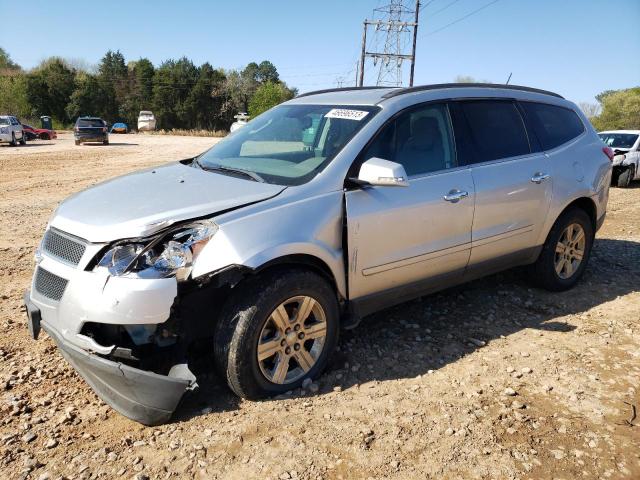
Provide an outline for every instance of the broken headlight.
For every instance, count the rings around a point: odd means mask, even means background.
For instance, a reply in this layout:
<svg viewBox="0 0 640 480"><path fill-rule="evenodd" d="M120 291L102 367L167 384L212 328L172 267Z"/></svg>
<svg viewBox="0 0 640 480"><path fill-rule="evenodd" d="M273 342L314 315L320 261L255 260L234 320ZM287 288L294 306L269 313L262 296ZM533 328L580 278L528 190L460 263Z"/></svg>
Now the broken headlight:
<svg viewBox="0 0 640 480"><path fill-rule="evenodd" d="M207 242L211 239L218 229L217 225L211 221L198 221L164 233L155 238L145 242L133 242L116 245L107 251L98 263L96 268L106 268L112 276L120 276L130 273L134 273L143 278L161 278L174 276L179 280L184 280L189 276L193 262Z"/></svg>

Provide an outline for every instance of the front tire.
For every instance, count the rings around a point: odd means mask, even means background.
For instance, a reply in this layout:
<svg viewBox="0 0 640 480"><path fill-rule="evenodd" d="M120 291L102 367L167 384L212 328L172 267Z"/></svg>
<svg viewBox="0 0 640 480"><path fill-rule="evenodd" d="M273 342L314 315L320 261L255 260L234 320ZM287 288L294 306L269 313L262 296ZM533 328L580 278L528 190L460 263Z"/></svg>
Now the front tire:
<svg viewBox="0 0 640 480"><path fill-rule="evenodd" d="M245 285L239 287L222 309L216 328L214 340L214 352L217 367L234 393L243 398L254 399L280 394L299 387L306 378L315 378L324 370L336 345L338 337L339 310L335 292L324 278L310 271L291 269L280 269L246 281Z"/></svg>
<svg viewBox="0 0 640 480"><path fill-rule="evenodd" d="M25 133L23 132L21 139L19 142L22 146L26 145L26 141L27 142Z"/></svg>
<svg viewBox="0 0 640 480"><path fill-rule="evenodd" d="M562 291L572 288L582 276L587 265L595 234L590 218L584 210L575 207L567 210L557 219L550 232L537 260L531 267L532 279L537 285L551 291Z"/></svg>
<svg viewBox="0 0 640 480"><path fill-rule="evenodd" d="M16 137L15 139L15 134L16 133L12 132L11 143L10 141L10 146L14 147L17 146Z"/></svg>
<svg viewBox="0 0 640 480"><path fill-rule="evenodd" d="M618 175L617 180L617 186L621 188L628 188L634 176L634 167L631 165Z"/></svg>

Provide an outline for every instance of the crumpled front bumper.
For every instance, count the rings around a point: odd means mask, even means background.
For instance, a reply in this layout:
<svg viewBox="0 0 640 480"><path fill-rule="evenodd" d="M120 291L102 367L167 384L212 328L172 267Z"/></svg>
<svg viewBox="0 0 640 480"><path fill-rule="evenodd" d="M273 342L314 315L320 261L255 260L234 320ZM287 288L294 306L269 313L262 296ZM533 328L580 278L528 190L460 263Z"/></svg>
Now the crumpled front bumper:
<svg viewBox="0 0 640 480"><path fill-rule="evenodd" d="M157 425L167 422L177 407L185 391L195 388L195 380L162 375L134 368L127 365L109 360L88 352L68 342L46 320L41 319L38 307L30 301L29 295L25 293L25 300L30 332L37 332L41 326L56 343L64 357L93 389L100 398L124 416L146 425Z"/></svg>

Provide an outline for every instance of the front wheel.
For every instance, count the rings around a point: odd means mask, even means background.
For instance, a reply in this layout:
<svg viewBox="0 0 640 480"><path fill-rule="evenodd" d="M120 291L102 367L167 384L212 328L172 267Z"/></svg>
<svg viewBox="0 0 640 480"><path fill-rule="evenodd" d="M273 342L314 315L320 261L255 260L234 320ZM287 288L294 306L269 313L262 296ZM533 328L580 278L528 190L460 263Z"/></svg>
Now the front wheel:
<svg viewBox="0 0 640 480"><path fill-rule="evenodd" d="M22 146L26 145L26 134L23 132L21 139L19 142Z"/></svg>
<svg viewBox="0 0 640 480"><path fill-rule="evenodd" d="M15 137L15 133L13 132L12 131L12 136L11 138L10 145L13 147L17 146L17 142Z"/></svg>
<svg viewBox="0 0 640 480"><path fill-rule="evenodd" d="M583 274L590 255L595 233L590 219L584 210L577 208L571 208L563 213L557 220L549 234L537 261L531 267L532 278L536 284L550 291L562 291L573 287L579 280Z"/></svg>
<svg viewBox="0 0 640 480"><path fill-rule="evenodd" d="M240 287L223 308L216 329L214 344L216 365L226 379L230 388L240 397L254 399L280 394L301 386L305 378L314 378L324 370L337 342L339 315L336 294L325 279L310 271L287 269L271 273L249 280L244 287Z"/></svg>

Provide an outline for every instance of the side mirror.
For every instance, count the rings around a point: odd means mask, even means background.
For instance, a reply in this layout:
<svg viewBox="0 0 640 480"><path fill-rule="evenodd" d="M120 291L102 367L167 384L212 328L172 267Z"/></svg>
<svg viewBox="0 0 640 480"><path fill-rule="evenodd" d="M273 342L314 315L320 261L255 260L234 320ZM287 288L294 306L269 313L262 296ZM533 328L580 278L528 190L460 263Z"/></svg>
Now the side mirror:
<svg viewBox="0 0 640 480"><path fill-rule="evenodd" d="M375 157L373 157L362 164L358 177L351 180L360 185L405 187L409 186L405 169L401 164Z"/></svg>

